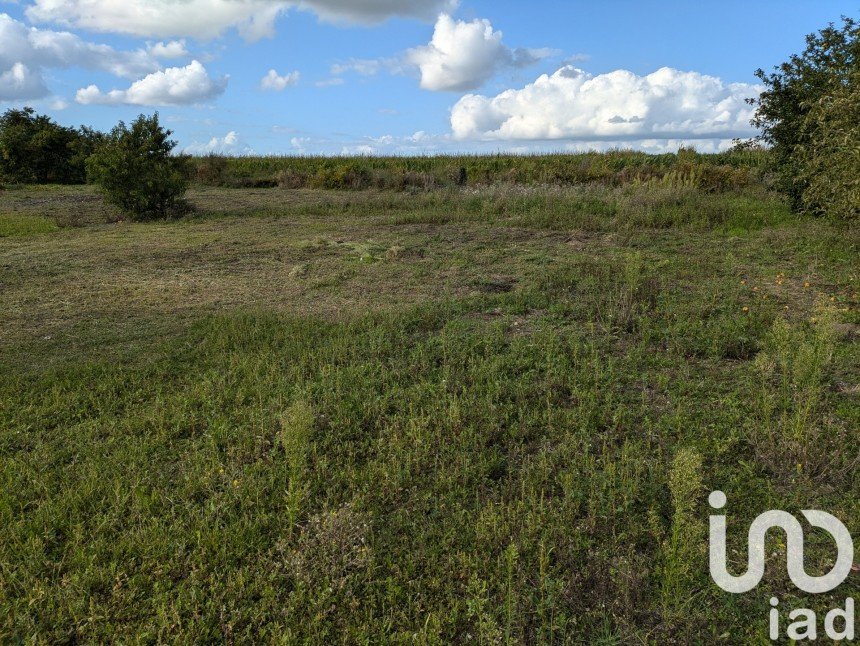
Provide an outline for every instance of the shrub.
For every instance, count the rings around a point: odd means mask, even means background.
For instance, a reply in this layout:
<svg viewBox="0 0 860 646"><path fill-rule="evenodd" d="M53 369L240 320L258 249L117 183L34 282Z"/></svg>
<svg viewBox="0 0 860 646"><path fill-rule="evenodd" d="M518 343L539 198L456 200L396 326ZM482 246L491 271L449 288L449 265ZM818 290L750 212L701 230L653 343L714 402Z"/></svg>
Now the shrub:
<svg viewBox="0 0 860 646"><path fill-rule="evenodd" d="M187 157L171 154L177 143L169 139L171 131L162 129L157 113L150 117L141 114L129 127L121 121L112 131L105 142L87 161L87 169L91 178L100 185L107 201L117 206L134 218L140 220L164 218L183 213L189 209L183 197L188 185L188 170Z"/></svg>

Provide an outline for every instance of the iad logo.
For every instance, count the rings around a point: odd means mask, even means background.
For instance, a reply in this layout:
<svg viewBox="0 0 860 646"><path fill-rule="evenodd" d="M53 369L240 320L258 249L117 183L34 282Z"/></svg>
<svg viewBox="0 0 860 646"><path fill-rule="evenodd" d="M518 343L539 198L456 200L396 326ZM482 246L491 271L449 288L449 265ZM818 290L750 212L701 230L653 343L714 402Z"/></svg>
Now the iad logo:
<svg viewBox="0 0 860 646"><path fill-rule="evenodd" d="M741 576L733 576L727 572L726 538L726 515L710 515L710 569L712 577L719 587L730 593L745 593L755 588L763 577L765 565L765 539L769 529L780 528L785 532L787 539L787 568L790 579L796 587L809 594L818 594L832 591L842 583L850 573L853 562L854 551L852 538L847 529L837 518L826 512L815 510L805 510L801 513L812 526L824 529L834 537L838 551L836 563L828 574L816 577L807 575L804 566L804 537L802 525L794 516L779 510L772 510L759 515L750 526L748 537L748 570ZM715 509L723 509L727 503L726 495L719 490L710 494L709 503Z"/></svg>
<svg viewBox="0 0 860 646"><path fill-rule="evenodd" d="M844 524L831 514L817 510L805 510L801 512L810 525L827 531L835 540L838 552L836 561L831 571L822 576L811 576L806 573L804 565L804 532L800 522L789 513L779 510L772 510L761 514L753 521L748 534L748 568L742 576L733 576L727 571L726 515L710 515L710 573L717 585L725 591L738 594L750 591L760 583L765 571L765 541L768 532L775 527L783 530L786 536L788 574L794 585L804 592L814 595L829 592L840 586L851 572L854 554L853 539ZM827 635L833 640L854 639L854 599L848 598L845 609L838 608L828 612L824 622ZM786 637L796 639L817 639L817 617L811 609L796 609L789 614L789 619L798 619L788 626ZM773 597L770 604L775 607L770 614L770 637L777 640L780 635L778 606L779 600ZM711 507L718 510L726 507L727 497L722 491L713 491L708 498ZM835 623L838 618L844 621L844 630L836 630Z"/></svg>

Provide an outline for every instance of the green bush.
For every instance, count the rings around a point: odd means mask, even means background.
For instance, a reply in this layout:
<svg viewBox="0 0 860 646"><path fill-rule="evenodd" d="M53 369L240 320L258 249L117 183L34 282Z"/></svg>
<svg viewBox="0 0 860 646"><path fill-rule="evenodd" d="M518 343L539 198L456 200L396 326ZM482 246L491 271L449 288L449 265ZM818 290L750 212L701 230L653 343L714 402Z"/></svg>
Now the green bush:
<svg viewBox="0 0 860 646"><path fill-rule="evenodd" d="M105 142L87 161L87 169L90 177L100 185L106 200L138 220L166 218L187 212L189 205L183 198L188 186L188 166L186 157L171 154L177 143L169 139L171 131L163 129L160 124L158 114L148 117L142 114L129 127L121 121L112 131Z"/></svg>

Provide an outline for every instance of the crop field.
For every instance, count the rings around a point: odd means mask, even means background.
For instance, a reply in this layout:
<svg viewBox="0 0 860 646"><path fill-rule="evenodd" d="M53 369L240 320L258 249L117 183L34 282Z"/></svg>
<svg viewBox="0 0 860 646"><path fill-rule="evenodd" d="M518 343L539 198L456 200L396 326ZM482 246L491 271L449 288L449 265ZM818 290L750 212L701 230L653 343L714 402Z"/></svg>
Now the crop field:
<svg viewBox="0 0 860 646"><path fill-rule="evenodd" d="M860 233L855 225L795 215L771 188L754 152L736 157L595 155L575 159L489 158L368 161L198 158L190 215L161 222L126 221L90 186L6 187L0 202L0 641L44 643L164 642L387 643L765 643L771 595L785 607L831 608L860 593L857 572L836 593L805 597L787 579L783 536L772 533L760 595L722 593L708 575L708 493L726 491L731 569L746 568L746 528L765 509L823 509L860 528L857 432L860 420ZM825 532L807 532L807 571L829 571L835 552Z"/></svg>

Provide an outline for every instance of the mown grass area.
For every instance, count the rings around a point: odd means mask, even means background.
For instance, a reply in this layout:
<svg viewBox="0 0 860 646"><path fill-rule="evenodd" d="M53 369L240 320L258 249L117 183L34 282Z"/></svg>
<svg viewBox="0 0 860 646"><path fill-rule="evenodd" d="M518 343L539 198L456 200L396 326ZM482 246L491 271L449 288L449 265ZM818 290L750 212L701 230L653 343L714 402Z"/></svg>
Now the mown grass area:
<svg viewBox="0 0 860 646"><path fill-rule="evenodd" d="M840 517L855 534L860 526L857 433L860 422L860 269L857 230L792 216L782 202L759 186L714 193L692 186L647 185L551 187L487 186L423 192L196 189L194 215L168 223L122 222L88 187L14 190L0 195L0 212L55 220L58 231L0 240L0 632L2 640L368 643L736 643L765 641L772 594L788 607L831 608L860 591L856 573L833 594L805 598L790 584L776 535L762 586L747 595L724 594L709 579L707 565L707 493L716 488L728 493L733 565L743 570L746 526L763 510L822 508ZM827 537L809 532L807 570L826 571L835 555Z"/></svg>

